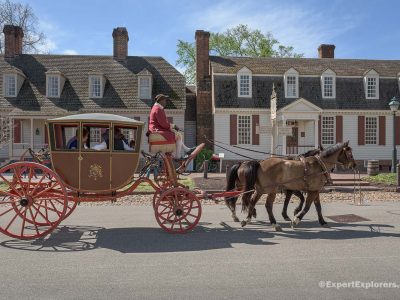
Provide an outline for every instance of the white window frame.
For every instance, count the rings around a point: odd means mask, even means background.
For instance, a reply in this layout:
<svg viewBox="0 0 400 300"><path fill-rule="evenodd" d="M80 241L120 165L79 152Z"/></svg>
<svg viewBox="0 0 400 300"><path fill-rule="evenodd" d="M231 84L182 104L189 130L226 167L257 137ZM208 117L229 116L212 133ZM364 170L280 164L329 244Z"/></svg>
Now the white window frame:
<svg viewBox="0 0 400 300"><path fill-rule="evenodd" d="M102 142L101 128L93 127L94 128L90 128L90 143L99 144Z"/></svg>
<svg viewBox="0 0 400 300"><path fill-rule="evenodd" d="M103 96L103 76L99 75L93 75L89 76L89 97L92 98L102 98ZM99 79L99 87L100 95L98 96L94 95L93 92L93 88L92 90L93 84L93 80L95 79Z"/></svg>
<svg viewBox="0 0 400 300"><path fill-rule="evenodd" d="M334 145L336 140L336 120L335 116L322 116L321 119L321 144L327 146ZM328 143L324 143L324 117L325 119L330 118L332 118L333 122L333 132L332 136L333 140L332 144Z"/></svg>
<svg viewBox="0 0 400 300"><path fill-rule="evenodd" d="M3 90L4 88L3 95L6 97L15 97L17 96L18 82L17 74L4 74L3 81ZM8 92L10 92L9 87L9 81L6 79L9 78L14 78L14 93L12 94Z"/></svg>
<svg viewBox="0 0 400 300"><path fill-rule="evenodd" d="M321 75L321 86L322 98L325 99L332 99L336 98L336 75L332 70L328 69ZM330 96L326 96L325 93L325 78L329 78L330 76L332 79L332 95Z"/></svg>
<svg viewBox="0 0 400 300"><path fill-rule="evenodd" d="M53 74L50 74L46 75L46 96L49 98L58 98L60 97L61 83L61 76L59 75ZM49 92L49 81L51 77L57 78L58 82L57 91L58 92L57 95L50 95Z"/></svg>
<svg viewBox="0 0 400 300"><path fill-rule="evenodd" d="M366 99L379 99L379 74L374 70L370 70L364 78L364 82L365 94ZM376 81L376 95L373 97L369 96L368 93L368 82L370 78L374 78Z"/></svg>
<svg viewBox="0 0 400 300"><path fill-rule="evenodd" d="M252 98L252 74L251 70L246 67L243 67L242 69L238 71L237 76L237 92L238 98ZM249 90L248 94L242 94L241 91L241 80L242 76L248 76L249 78Z"/></svg>
<svg viewBox="0 0 400 300"><path fill-rule="evenodd" d="M284 77L285 99L286 98L299 98L299 73L293 68L292 68L285 72ZM295 95L288 95L288 86L287 81L288 77L295 77Z"/></svg>
<svg viewBox="0 0 400 300"><path fill-rule="evenodd" d="M364 137L365 145L370 146L374 146L379 144L379 121L378 117L374 116L366 116L365 118L364 133ZM373 119L371 118L375 119L376 124L375 137L375 143L367 143L367 126L368 124L367 119L371 119L369 118Z"/></svg>
<svg viewBox="0 0 400 300"><path fill-rule="evenodd" d="M151 99L152 95L152 76L146 75L140 75L142 76L138 76L138 98L141 99ZM148 95L146 95L143 97L142 98L141 91L141 83L140 85L141 79L148 79L149 81L149 90Z"/></svg>
<svg viewBox="0 0 400 300"><path fill-rule="evenodd" d="M237 141L238 145L252 145L252 124L253 120L252 119L252 115L246 114L240 114L242 115L237 115ZM239 134L239 121L240 117L250 117L250 128L249 132L250 136L249 143L247 144L240 143Z"/></svg>

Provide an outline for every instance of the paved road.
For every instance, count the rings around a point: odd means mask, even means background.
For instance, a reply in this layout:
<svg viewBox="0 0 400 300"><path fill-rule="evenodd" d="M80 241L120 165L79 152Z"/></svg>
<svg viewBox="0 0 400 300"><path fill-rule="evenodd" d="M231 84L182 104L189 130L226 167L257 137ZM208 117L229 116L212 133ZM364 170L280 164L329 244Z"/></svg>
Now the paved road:
<svg viewBox="0 0 400 300"><path fill-rule="evenodd" d="M332 227L321 229L315 221L316 217L313 209L297 229L293 230L283 223L285 232L277 233L264 222L255 223L243 230L238 224L230 221L227 209L222 206L205 206L202 221L195 231L185 235L169 235L158 229L150 207L132 206L79 207L57 232L44 241L15 241L1 234L0 239L0 299L268 299L399 299L400 288L346 288L340 289L319 287L319 281L344 282L358 281L393 282L400 284L400 203L396 202L376 203L360 207L342 203L328 203L323 206L325 216L353 213L371 220L357 223L330 223ZM259 206L259 220L266 220L264 209ZM282 206L278 205L274 208L277 216Z"/></svg>

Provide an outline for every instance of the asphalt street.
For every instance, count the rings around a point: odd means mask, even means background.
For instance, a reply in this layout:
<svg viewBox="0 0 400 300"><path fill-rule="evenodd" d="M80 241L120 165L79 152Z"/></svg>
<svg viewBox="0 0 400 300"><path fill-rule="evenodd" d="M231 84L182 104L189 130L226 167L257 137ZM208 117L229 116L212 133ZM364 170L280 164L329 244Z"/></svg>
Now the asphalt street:
<svg viewBox="0 0 400 300"><path fill-rule="evenodd" d="M258 206L258 219L244 229L232 221L227 209L221 205L205 205L201 221L194 231L184 235L171 235L164 232L157 226L151 206L81 206L53 233L43 240L31 241L19 241L0 234L0 299L400 299L400 288L387 288L390 283L400 284L400 202L375 202L362 206L356 206L345 203L323 203L323 212L325 216L353 214L370 220L353 223L338 223L326 218L331 228L320 228L313 208L297 228L293 229L280 216L281 205L275 205L274 211L278 221L282 225L284 232L275 232L266 221L266 213L263 206ZM372 282L376 285L382 285L386 283L386 287L355 287ZM350 287L336 288L339 284L354 285Z"/></svg>

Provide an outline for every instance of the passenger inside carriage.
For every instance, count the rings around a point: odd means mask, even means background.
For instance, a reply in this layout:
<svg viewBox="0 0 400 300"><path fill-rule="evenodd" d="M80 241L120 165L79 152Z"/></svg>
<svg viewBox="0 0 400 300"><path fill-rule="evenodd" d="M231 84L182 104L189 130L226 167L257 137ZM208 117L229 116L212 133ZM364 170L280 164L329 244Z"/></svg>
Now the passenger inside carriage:
<svg viewBox="0 0 400 300"><path fill-rule="evenodd" d="M122 150L133 151L134 149L129 146L126 140L119 127L114 127L114 150ZM92 147L92 149L100 151L103 150L109 149L109 130L107 129L102 135L102 142L99 144Z"/></svg>
<svg viewBox="0 0 400 300"><path fill-rule="evenodd" d="M78 141L77 137L79 133L79 129L76 129L76 133L75 136L70 139L67 144L67 149L73 150L74 149L78 149L79 144ZM86 128L83 128L82 131L82 139L81 139L84 149L88 149L87 142L88 142L89 132Z"/></svg>

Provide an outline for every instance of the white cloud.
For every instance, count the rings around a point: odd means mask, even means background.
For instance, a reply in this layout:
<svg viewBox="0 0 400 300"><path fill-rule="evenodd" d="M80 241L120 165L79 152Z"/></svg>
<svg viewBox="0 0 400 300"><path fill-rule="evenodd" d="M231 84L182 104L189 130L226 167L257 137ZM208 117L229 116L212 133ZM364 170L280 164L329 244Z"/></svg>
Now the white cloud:
<svg viewBox="0 0 400 300"><path fill-rule="evenodd" d="M63 51L62 54L69 55L78 55L78 52L75 50L71 49L67 49Z"/></svg>
<svg viewBox="0 0 400 300"><path fill-rule="evenodd" d="M357 26L360 23L362 16L351 16L333 11L327 12L319 11L315 9L306 9L303 5L286 3L285 5L273 4L259 1L255 2L249 1L240 2L224 1L208 7L200 12L196 12L186 18L191 22L188 25L197 29L204 29L216 32L222 31L240 24L246 24L253 29L259 29L265 33L270 31L277 40L284 45L294 46L296 52L304 53L306 57L315 57L317 54L317 47L323 43L332 43L333 39Z"/></svg>

